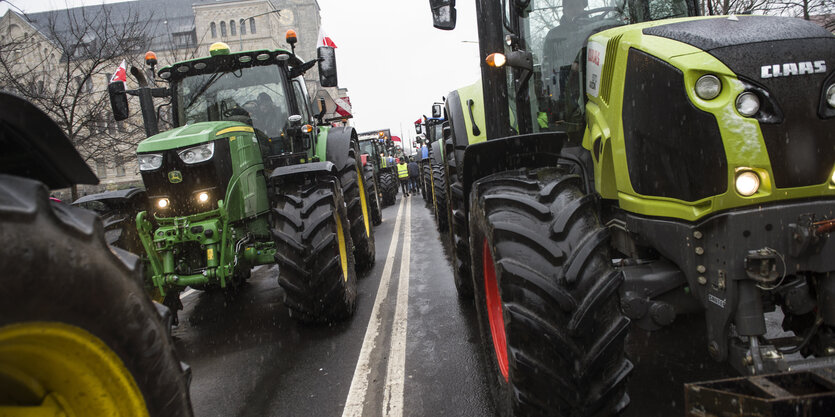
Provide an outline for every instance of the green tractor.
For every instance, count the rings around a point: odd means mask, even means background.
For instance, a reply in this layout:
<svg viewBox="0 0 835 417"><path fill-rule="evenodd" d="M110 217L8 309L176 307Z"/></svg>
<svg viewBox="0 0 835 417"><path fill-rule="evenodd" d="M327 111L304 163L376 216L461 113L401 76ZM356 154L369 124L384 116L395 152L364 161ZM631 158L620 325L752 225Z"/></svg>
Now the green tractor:
<svg viewBox="0 0 835 417"><path fill-rule="evenodd" d="M399 188L399 184L397 178L395 170L396 168L390 159L394 154L394 145L391 139L390 131L387 129L384 130L365 132L358 134L362 154L368 154L367 160L372 166L374 171L381 207L393 205L395 203Z"/></svg>
<svg viewBox="0 0 835 417"><path fill-rule="evenodd" d="M12 94L0 91L0 144L3 150L0 167L0 242L4 248L0 255L0 416L193 416L189 395L190 369L179 360L170 332L171 310L147 298L141 280L141 264L137 256L107 243L111 240L101 219L96 213L49 198L49 190L69 187L75 184L97 184L98 180L58 125L34 105Z"/></svg>
<svg viewBox="0 0 835 417"><path fill-rule="evenodd" d="M427 201L432 207L438 229L444 232L448 227L446 184L446 175L444 165L444 158L446 142L444 132L448 125L443 114L443 103L434 103L432 107L432 117L424 117L425 136L427 141L428 157L421 159L423 182L425 189L424 194ZM421 125L416 123L416 131L420 130Z"/></svg>
<svg viewBox="0 0 835 417"><path fill-rule="evenodd" d="M111 102L117 121L127 117L127 94L139 96L148 137L138 145L137 154L151 209L138 213L136 223L149 267L149 282L173 311L181 307L178 294L187 286L200 289L234 289L246 281L253 266L276 263L279 267L278 280L291 315L302 321L324 322L345 319L354 313L356 294L356 271L368 270L376 260L371 215L371 198L362 173L356 132L351 127L329 127L323 122L324 108L316 115L311 110L303 74L318 63L321 85L336 86L336 69L333 48L320 47L318 59L303 63L291 50L257 50L232 53L224 42L211 45L210 56L176 63L160 69L157 76L169 86L157 89L136 67L131 70L140 87L126 92L123 82L110 83ZM152 97L169 97L174 128L158 134ZM152 73L157 60L146 57ZM295 38L288 33L288 43L294 46Z"/></svg>
<svg viewBox="0 0 835 417"><path fill-rule="evenodd" d="M820 380L818 369L832 365L835 343L835 243L829 239L835 223L835 36L815 24L799 19L759 16L685 17L698 15L698 1L477 0L482 82L450 93L446 102L453 142L446 157L456 285L462 298L474 297L490 382L499 415L613 415L627 407L626 381L633 367L623 350L631 325L650 331L674 325L677 317L692 313L705 319L704 357L727 363L744 375L808 370L790 378L750 379L748 385L784 390L767 407L791 406L791 415L823 415L820 400L802 401L801 381ZM738 415L757 402L739 403L739 397L764 390L730 392L727 384L717 389L688 390L687 411L700 415ZM454 0L430 0L436 28L451 29L455 26ZM776 339L767 334L764 314L781 309L783 329L795 335ZM832 385L816 392L832 398Z"/></svg>

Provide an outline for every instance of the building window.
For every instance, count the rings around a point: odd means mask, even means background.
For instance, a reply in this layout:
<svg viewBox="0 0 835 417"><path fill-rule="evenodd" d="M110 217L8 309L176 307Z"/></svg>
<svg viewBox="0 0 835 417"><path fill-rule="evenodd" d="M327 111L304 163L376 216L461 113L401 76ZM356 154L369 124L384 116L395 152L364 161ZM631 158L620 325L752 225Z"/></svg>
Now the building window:
<svg viewBox="0 0 835 417"><path fill-rule="evenodd" d="M221 37L226 37L227 35L226 23L227 22L224 21L220 22L220 27Z"/></svg>
<svg viewBox="0 0 835 417"><path fill-rule="evenodd" d="M211 22L210 25L211 36L212 38L216 38L217 36L217 30L215 22Z"/></svg>
<svg viewBox="0 0 835 417"><path fill-rule="evenodd" d="M106 178L107 176L107 168L105 160L101 159L99 159L95 161L96 165L97 176L101 179Z"/></svg>
<svg viewBox="0 0 835 417"><path fill-rule="evenodd" d="M235 36L236 34L236 24L234 20L230 20L229 23L230 31L230 35Z"/></svg>
<svg viewBox="0 0 835 417"><path fill-rule="evenodd" d="M125 166L125 162L126 162L122 156L117 156L115 157L116 169L116 176L119 177L124 177L126 174Z"/></svg>
<svg viewBox="0 0 835 417"><path fill-rule="evenodd" d="M240 27L240 34L242 35L246 35L246 21L243 19L241 19L239 23Z"/></svg>
<svg viewBox="0 0 835 417"><path fill-rule="evenodd" d="M249 19L250 27L250 33L255 35L256 31L255 19L251 18Z"/></svg>
<svg viewBox="0 0 835 417"><path fill-rule="evenodd" d="M173 41L175 46L179 48L185 48L189 47L196 46L197 40L196 36L196 32L192 31L188 31L186 32L179 32L173 34Z"/></svg>

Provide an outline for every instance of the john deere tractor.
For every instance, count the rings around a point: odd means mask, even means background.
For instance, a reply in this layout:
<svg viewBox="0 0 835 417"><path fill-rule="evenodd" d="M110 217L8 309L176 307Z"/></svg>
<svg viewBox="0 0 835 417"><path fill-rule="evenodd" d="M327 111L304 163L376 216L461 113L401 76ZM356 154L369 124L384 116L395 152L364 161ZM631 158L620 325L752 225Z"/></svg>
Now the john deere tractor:
<svg viewBox="0 0 835 417"><path fill-rule="evenodd" d="M318 63L321 85L336 86L335 59L332 48L319 48L319 58L305 63L292 51L280 50L231 51L224 42L211 45L210 56L177 63L160 69L156 75L168 87L156 87L139 69L132 69L140 88L126 91L122 82L110 83L110 94L117 121L128 116L126 94L139 95L148 137L136 148L142 177L152 208L138 214L136 222L149 265L151 283L171 308L180 308L179 293L185 287L234 289L246 280L253 266L276 263L279 267L278 282L284 290L285 302L293 316L304 321L329 321L347 318L353 313L356 294L356 271L370 268L376 258L370 213L371 201L361 169L356 131L349 127L328 127L322 120L324 112L312 113L303 75ZM168 97L174 128L159 134L151 97ZM151 55L146 61L154 72L155 58ZM295 45L295 35L288 32L288 43Z"/></svg>
<svg viewBox="0 0 835 417"><path fill-rule="evenodd" d="M361 152L368 155L367 159L373 167L378 190L380 197L381 207L394 204L399 187L394 165L389 161L389 157L393 156L394 152L394 145L391 139L390 131L388 129L359 133Z"/></svg>
<svg viewBox="0 0 835 417"><path fill-rule="evenodd" d="M731 392L728 384L688 391L687 412L696 415L738 415L759 405L797 415L831 414L832 380L819 369L832 364L835 342L835 241L829 241L835 219L835 36L810 22L791 18L758 16L686 17L698 14L698 2L688 0L624 1L477 0L482 83L449 93L446 103L454 146L447 154L452 220L450 230L456 244L456 282L460 295L474 298L496 407L500 415L612 415L627 406L626 381L634 365L624 355L624 341L632 326L652 330L675 325L677 316L696 313L705 319L704 356L729 364L744 375L807 370L788 378L751 378L746 390ZM436 27L451 29L455 23L454 0L430 0ZM782 309L783 328L795 336L775 339L767 335L764 313ZM812 381L808 392L800 381ZM740 396L759 398L740 402Z"/></svg>
<svg viewBox="0 0 835 417"><path fill-rule="evenodd" d="M49 199L49 189L65 188L75 184L97 184L98 180L58 125L34 105L12 94L0 92L0 198L0 241L4 248L0 253L0 416L156 416L185 417L193 415L189 395L190 369L178 359L170 331L170 310L147 297L141 282L141 266L137 256L107 244L110 239L101 218L93 212Z"/></svg>

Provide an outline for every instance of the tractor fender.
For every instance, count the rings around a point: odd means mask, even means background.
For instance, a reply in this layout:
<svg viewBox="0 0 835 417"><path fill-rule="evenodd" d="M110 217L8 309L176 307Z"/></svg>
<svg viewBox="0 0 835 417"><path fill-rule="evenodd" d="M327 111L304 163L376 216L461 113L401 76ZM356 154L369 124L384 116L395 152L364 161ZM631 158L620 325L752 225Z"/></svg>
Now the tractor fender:
<svg viewBox="0 0 835 417"><path fill-rule="evenodd" d="M13 175L35 179L47 185L50 189L65 188L77 184L98 184L99 180L90 168L84 161L61 128L45 113L29 102L17 96L5 92L0 94L0 129L4 134L0 140L7 163L0 167L0 172Z"/></svg>
<svg viewBox="0 0 835 417"><path fill-rule="evenodd" d="M443 165L444 161L444 150L443 139L432 142L431 147L432 147L431 151L432 165Z"/></svg>
<svg viewBox="0 0 835 417"><path fill-rule="evenodd" d="M338 173L335 165L328 160L323 162L315 162L293 165L285 166L274 169L269 178L271 184L279 183L290 180L295 180L313 177L323 174L330 174L336 176Z"/></svg>
<svg viewBox="0 0 835 417"><path fill-rule="evenodd" d="M352 146L352 142L358 142L357 135L353 127L331 127L327 135L326 159L334 164L338 171L343 170L349 162L349 150Z"/></svg>
<svg viewBox="0 0 835 417"><path fill-rule="evenodd" d="M561 158L560 153L564 144L568 138L564 132L545 132L500 138L469 145L464 152L463 165L459 165L462 173L465 209L469 212L469 195L473 183L479 179L498 172L523 168L533 169L549 166L556 166Z"/></svg>

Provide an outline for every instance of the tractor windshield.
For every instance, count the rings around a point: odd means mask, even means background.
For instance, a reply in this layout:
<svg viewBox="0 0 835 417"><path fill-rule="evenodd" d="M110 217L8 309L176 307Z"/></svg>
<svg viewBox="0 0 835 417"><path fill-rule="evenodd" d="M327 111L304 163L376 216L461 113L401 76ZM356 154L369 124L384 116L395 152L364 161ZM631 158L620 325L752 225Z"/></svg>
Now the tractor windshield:
<svg viewBox="0 0 835 417"><path fill-rule="evenodd" d="M526 16L519 31L533 57L535 74L527 86L531 105L529 116L534 131L559 130L569 133L570 139L575 140L581 137L584 127L583 63L585 43L590 35L606 29L622 25L666 18L688 16L687 0L532 0ZM511 117L515 119L517 113L513 110Z"/></svg>
<svg viewBox="0 0 835 417"><path fill-rule="evenodd" d="M239 69L229 72L218 72L189 76L174 83L179 125L208 121L236 121L249 124L269 138L279 137L284 129L290 114L286 92L285 78L278 65L265 65Z"/></svg>

